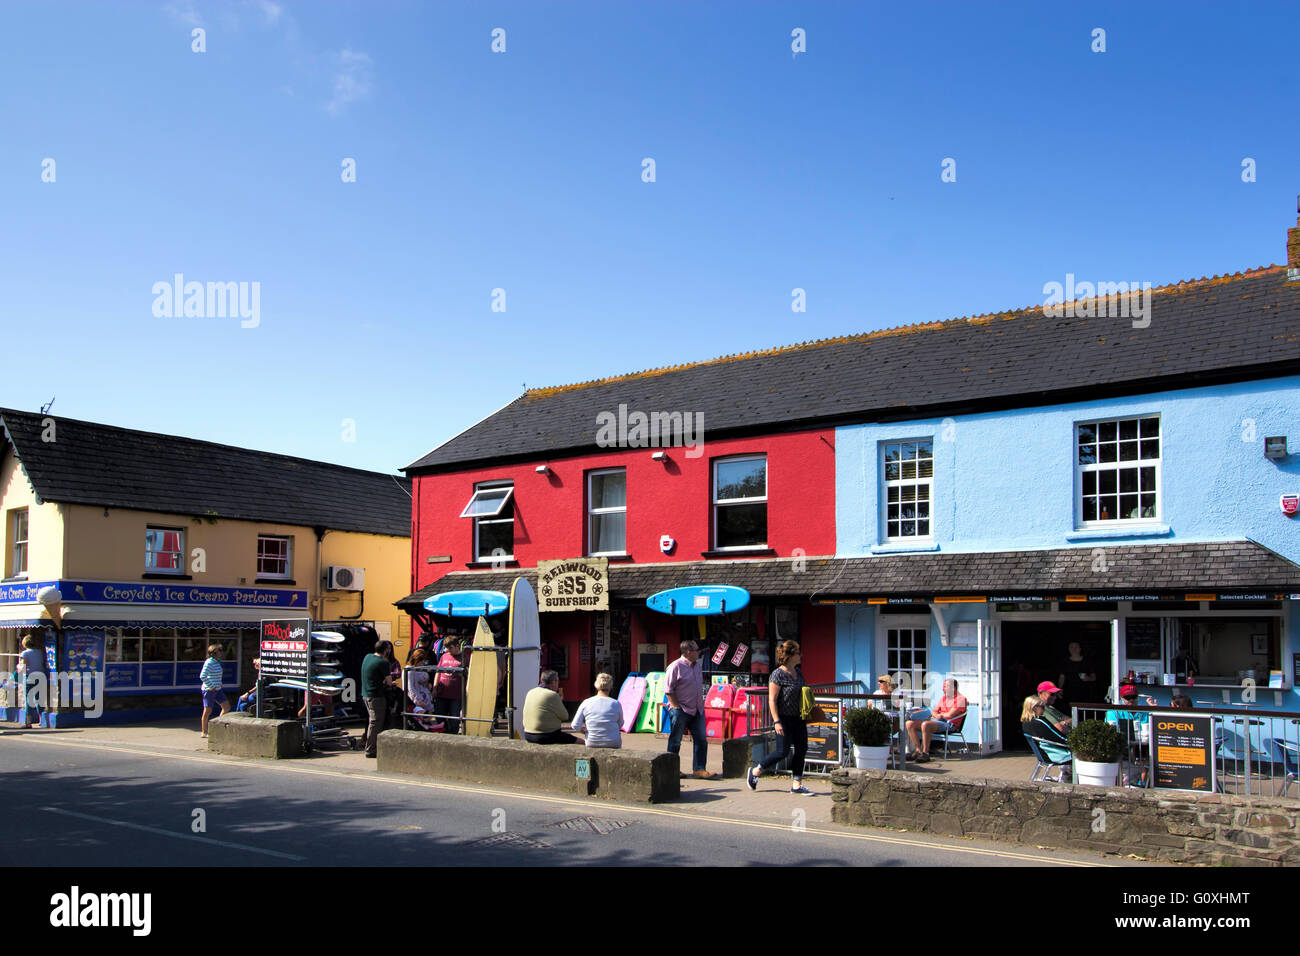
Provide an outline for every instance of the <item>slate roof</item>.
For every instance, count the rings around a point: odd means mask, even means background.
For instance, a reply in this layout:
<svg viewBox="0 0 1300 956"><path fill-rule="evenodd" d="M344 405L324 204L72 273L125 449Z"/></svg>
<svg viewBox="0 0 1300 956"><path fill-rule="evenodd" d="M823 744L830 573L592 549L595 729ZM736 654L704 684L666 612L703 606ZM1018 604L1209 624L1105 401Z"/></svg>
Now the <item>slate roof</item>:
<svg viewBox="0 0 1300 956"><path fill-rule="evenodd" d="M277 454L51 416L55 421L54 442L42 441L42 415L0 408L0 422L40 500L161 512L174 514L272 522L407 537L411 534L410 479Z"/></svg>
<svg viewBox="0 0 1300 956"><path fill-rule="evenodd" d="M791 559L764 559L609 566L610 596L615 600L641 600L656 592L682 586L727 584L745 588L756 598L796 598L801 600L856 596L1019 595L1067 591L1258 591L1300 592L1300 566L1255 542L1247 541L1114 546L1105 549L1107 571L1096 571L1094 547L982 553L928 553L851 558L807 557L805 569L796 572ZM426 597L449 590L482 589L509 592L510 582L522 575L536 586L536 569L454 571L395 603L405 609L419 609Z"/></svg>
<svg viewBox="0 0 1300 956"><path fill-rule="evenodd" d="M1300 283L1286 284L1286 267L1272 266L1233 275L1185 282L1152 290L1148 327L1133 328L1133 318L1045 318L1042 306L807 343L557 388L533 389L405 468L409 474L448 471L471 464L550 457L593 449L599 412L616 412L621 402L631 410L701 412L707 435L719 437L779 424L783 429L958 414L964 411L1020 407L1300 372Z"/></svg>

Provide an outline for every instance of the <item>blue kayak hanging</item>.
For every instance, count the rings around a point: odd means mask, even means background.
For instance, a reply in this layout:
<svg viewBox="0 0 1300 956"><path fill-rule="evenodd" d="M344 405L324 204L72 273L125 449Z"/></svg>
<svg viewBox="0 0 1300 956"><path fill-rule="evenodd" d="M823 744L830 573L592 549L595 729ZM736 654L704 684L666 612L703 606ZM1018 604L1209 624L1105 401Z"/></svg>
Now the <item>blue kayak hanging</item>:
<svg viewBox="0 0 1300 956"><path fill-rule="evenodd" d="M485 590L466 590L441 593L425 599L423 603L424 608L436 614L458 617L472 617L489 616L503 612L508 608L509 600L505 593Z"/></svg>
<svg viewBox="0 0 1300 956"><path fill-rule="evenodd" d="M749 591L739 587L726 585L709 586L688 586L661 591L647 598L646 603L649 608L658 612L676 616L696 616L725 614L741 610L748 605L750 598Z"/></svg>

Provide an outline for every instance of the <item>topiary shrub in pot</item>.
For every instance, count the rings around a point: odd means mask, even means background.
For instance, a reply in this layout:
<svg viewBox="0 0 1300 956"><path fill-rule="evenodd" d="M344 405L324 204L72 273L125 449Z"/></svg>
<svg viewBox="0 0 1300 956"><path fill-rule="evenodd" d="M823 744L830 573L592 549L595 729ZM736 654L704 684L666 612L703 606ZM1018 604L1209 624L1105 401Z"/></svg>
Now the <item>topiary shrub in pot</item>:
<svg viewBox="0 0 1300 956"><path fill-rule="evenodd" d="M856 767L860 769L873 768L883 770L887 769L890 740L895 728L893 720L882 711L871 708L857 708L848 711L845 716L845 729L853 748Z"/></svg>
<svg viewBox="0 0 1300 956"><path fill-rule="evenodd" d="M1118 785L1119 761L1122 748L1122 739L1118 729L1105 721L1093 719L1081 721L1070 733L1068 740L1070 751L1074 758L1074 778L1077 783L1101 786L1114 786Z"/></svg>

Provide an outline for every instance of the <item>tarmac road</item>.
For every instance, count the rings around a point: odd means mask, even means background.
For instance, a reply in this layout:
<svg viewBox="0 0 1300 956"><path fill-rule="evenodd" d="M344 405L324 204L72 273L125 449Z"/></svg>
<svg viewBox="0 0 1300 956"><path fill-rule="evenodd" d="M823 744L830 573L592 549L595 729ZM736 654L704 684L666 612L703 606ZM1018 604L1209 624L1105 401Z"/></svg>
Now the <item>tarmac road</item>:
<svg viewBox="0 0 1300 956"><path fill-rule="evenodd" d="M286 866L369 865L444 866L552 865L971 866L1115 866L1129 863L1094 854L1053 851L813 823L802 826L792 802L790 822L705 815L686 807L637 807L322 769L295 762L257 762L203 755L160 754L132 748L8 734L0 744L4 810L0 817L0 863L40 866Z"/></svg>

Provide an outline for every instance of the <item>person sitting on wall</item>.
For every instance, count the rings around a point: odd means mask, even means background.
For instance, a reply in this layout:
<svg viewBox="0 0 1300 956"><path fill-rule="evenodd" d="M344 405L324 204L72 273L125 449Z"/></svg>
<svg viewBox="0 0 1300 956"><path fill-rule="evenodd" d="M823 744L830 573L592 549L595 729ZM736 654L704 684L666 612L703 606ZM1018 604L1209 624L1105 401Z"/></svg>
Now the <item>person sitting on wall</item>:
<svg viewBox="0 0 1300 956"><path fill-rule="evenodd" d="M1037 686L1038 696L1043 706L1043 716L1058 731L1064 733L1070 729L1071 719L1052 706L1061 692L1060 688L1050 681L1043 681Z"/></svg>
<svg viewBox="0 0 1300 956"><path fill-rule="evenodd" d="M554 670L546 670L540 676L540 684L529 691L525 698L523 720L525 740L538 744L564 744L581 742L575 736L561 730L561 725L570 718L559 694L559 676Z"/></svg>
<svg viewBox="0 0 1300 956"><path fill-rule="evenodd" d="M236 708L240 712L256 712L256 707L260 675L260 658L254 658L252 662L255 672L255 681L253 687L238 698Z"/></svg>
<svg viewBox="0 0 1300 956"><path fill-rule="evenodd" d="M958 693L958 682L950 677L943 682L943 696L937 706L930 710L920 710L904 724L914 753L908 756L919 763L928 762L930 758L928 753L933 733L954 733L957 727L956 722L966 714L968 704L967 699Z"/></svg>
<svg viewBox="0 0 1300 956"><path fill-rule="evenodd" d="M572 729L581 732L585 729L585 743L586 747L621 748L621 728L624 718L620 703L610 697L614 682L612 675L608 673L600 673L596 678L594 684L597 694L581 703L572 720Z"/></svg>
<svg viewBox="0 0 1300 956"><path fill-rule="evenodd" d="M1044 716L1045 708L1040 695L1031 695L1024 700L1021 717L1022 730L1026 737L1032 737L1037 741L1046 755L1050 760L1060 762L1068 759L1070 755L1068 741L1064 734Z"/></svg>

